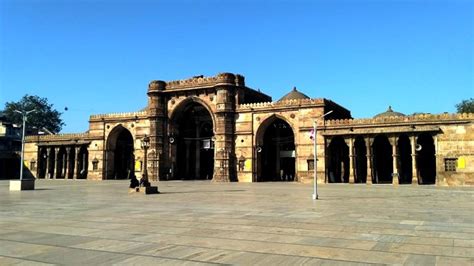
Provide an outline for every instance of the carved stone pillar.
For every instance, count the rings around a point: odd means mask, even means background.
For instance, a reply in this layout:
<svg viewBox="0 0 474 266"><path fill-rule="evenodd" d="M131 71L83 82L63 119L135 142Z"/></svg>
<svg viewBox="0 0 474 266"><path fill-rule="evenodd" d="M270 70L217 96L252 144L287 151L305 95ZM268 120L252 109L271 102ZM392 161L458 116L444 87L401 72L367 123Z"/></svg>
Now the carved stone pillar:
<svg viewBox="0 0 474 266"><path fill-rule="evenodd" d="M416 152L416 136L414 135L412 136L410 136L411 147L412 165L412 185L418 185L418 172L416 160L417 159Z"/></svg>
<svg viewBox="0 0 474 266"><path fill-rule="evenodd" d="M147 95L148 95L147 117L150 122L150 130L149 134L150 142L150 151L154 151L156 156L152 159L151 167L146 166L150 181L151 180L156 181L160 180L160 176L165 176L165 167L168 163L167 156L159 156L162 154L168 154L167 150L169 146L168 141L165 141L166 134L167 108L166 109L167 99L163 93L166 88L166 82L157 80L149 82Z"/></svg>
<svg viewBox="0 0 474 266"><path fill-rule="evenodd" d="M201 179L200 174L200 143L201 145L199 138L200 138L200 134L199 121L196 121L196 126L195 124L196 130L196 136L197 140L195 142L195 165L194 174L196 178L197 179Z"/></svg>
<svg viewBox="0 0 474 266"><path fill-rule="evenodd" d="M232 135L229 131L229 126L225 126L231 124L232 124L232 118L226 114L227 115L217 116L217 125L215 147L215 157L214 174L213 181L225 182L229 182L231 179L232 170L229 161L229 154L233 152L233 141Z"/></svg>
<svg viewBox="0 0 474 266"><path fill-rule="evenodd" d="M344 139L346 143L349 147L349 183L352 184L355 182L354 179L354 171L355 173L354 166L354 144L354 140L351 136L349 139Z"/></svg>
<svg viewBox="0 0 474 266"><path fill-rule="evenodd" d="M80 157L79 159L80 146L76 146L75 149L75 160L74 158L75 165L73 173L73 179L77 179L79 177L80 171Z"/></svg>
<svg viewBox="0 0 474 266"><path fill-rule="evenodd" d="M46 164L45 179L50 179L52 178L51 167L51 153L52 149L48 147L46 149L47 156L46 160Z"/></svg>
<svg viewBox="0 0 474 266"><path fill-rule="evenodd" d="M54 163L54 179L59 178L61 174L59 162L59 154L60 148L56 147L53 149L55 150Z"/></svg>
<svg viewBox="0 0 474 266"><path fill-rule="evenodd" d="M392 180L392 184L394 185L398 185L399 183L399 177L398 160L399 154L398 156L397 147L397 137L395 136L391 138L392 150L393 163L392 168L393 166Z"/></svg>
<svg viewBox="0 0 474 266"><path fill-rule="evenodd" d="M86 178L88 170L88 156L87 158L88 153L86 152L85 151L82 155L82 166L81 173L84 168L84 172L82 172L86 175L85 176L81 176L81 178Z"/></svg>
<svg viewBox="0 0 474 266"><path fill-rule="evenodd" d="M66 147L66 164L65 179L69 179L70 173L70 168L71 168L70 164L71 156L70 151L71 153L71 147Z"/></svg>
<svg viewBox="0 0 474 266"><path fill-rule="evenodd" d="M445 176L438 174L443 171L444 171L442 158L438 153L438 137L439 136L435 135L433 137L434 144L435 162L436 167L435 168L436 172L435 183L438 187L439 185L443 186L447 186L448 184Z"/></svg>
<svg viewBox="0 0 474 266"><path fill-rule="evenodd" d="M217 89L216 106L216 130L215 155L214 174L213 181L224 182L229 182L236 176L236 169L235 164L231 163L232 158L231 157L234 153L234 117L235 109L234 100L235 100L233 88L225 87L224 86ZM223 74L228 75L234 76L231 74Z"/></svg>
<svg viewBox="0 0 474 266"><path fill-rule="evenodd" d="M367 178L366 183L369 185L373 184L372 183L372 172L373 174L372 167L372 154L371 150L373 139L369 137L367 137L366 142L367 143L366 147L367 165Z"/></svg>

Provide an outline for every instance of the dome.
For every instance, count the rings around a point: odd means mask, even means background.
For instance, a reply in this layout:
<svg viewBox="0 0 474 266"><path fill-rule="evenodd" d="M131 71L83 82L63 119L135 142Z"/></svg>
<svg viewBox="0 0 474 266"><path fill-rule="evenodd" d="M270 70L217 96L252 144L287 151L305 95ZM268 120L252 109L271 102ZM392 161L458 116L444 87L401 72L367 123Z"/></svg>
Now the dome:
<svg viewBox="0 0 474 266"><path fill-rule="evenodd" d="M292 91L291 91L284 96L280 99L278 100L279 102L282 101L297 99L311 99L308 96L300 92L295 88L297 87L293 87Z"/></svg>
<svg viewBox="0 0 474 266"><path fill-rule="evenodd" d="M374 116L374 118L385 117L396 116L394 117L401 116L405 116L405 114L398 112L393 111L391 107L392 106L389 106L386 112L380 113Z"/></svg>

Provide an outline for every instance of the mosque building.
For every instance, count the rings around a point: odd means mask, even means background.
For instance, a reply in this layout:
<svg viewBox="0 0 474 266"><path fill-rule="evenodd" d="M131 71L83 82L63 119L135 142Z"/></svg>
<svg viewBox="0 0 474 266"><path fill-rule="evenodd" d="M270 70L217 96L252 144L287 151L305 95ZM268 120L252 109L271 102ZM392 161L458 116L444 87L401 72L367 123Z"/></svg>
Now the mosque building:
<svg viewBox="0 0 474 266"><path fill-rule="evenodd" d="M148 103L146 108L137 112L90 115L89 129L86 133L32 136L26 137L25 162L31 175L41 179L79 179L108 180L140 178L146 169L150 180L160 181L173 180L199 180L251 182L277 181L312 183L316 165L318 183L398 184L457 186L474 185L474 114L424 114L406 115L395 111L391 108L371 118L353 119L349 110L329 99L312 99L295 88L276 102L270 96L246 86L244 77L238 74L222 73L212 77L196 76L188 79L168 82L156 80L150 82L147 91ZM146 159L142 145L144 139L149 139Z"/></svg>

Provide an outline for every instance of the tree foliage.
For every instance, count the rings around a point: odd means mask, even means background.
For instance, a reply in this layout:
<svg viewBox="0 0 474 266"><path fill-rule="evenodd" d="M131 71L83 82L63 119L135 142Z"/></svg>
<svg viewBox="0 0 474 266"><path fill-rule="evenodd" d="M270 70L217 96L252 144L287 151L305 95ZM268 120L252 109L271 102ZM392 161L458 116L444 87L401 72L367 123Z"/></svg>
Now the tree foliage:
<svg viewBox="0 0 474 266"><path fill-rule="evenodd" d="M13 123L20 125L22 124L22 115L13 110L24 111L35 109L35 112L30 113L27 117L26 131L34 134L45 128L53 133L58 133L65 124L61 118L61 113L53 108L53 104L49 104L47 98L40 98L42 97L27 94L21 98L21 100L17 102L8 102L5 104L4 113L8 120L9 120Z"/></svg>
<svg viewBox="0 0 474 266"><path fill-rule="evenodd" d="M461 103L457 104L456 103L456 108L458 113L474 113L474 98L471 98L467 100L463 100Z"/></svg>

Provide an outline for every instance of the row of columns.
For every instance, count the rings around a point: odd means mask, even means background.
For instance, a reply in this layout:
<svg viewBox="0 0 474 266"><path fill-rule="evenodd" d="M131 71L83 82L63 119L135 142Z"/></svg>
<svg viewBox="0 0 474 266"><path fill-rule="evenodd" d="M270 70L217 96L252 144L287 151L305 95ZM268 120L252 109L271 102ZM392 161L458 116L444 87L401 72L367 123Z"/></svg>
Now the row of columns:
<svg viewBox="0 0 474 266"><path fill-rule="evenodd" d="M372 148L374 137L365 137L364 140L366 148L367 168L367 173L366 184L372 184L372 173L374 169L373 161ZM397 137L392 135L389 139L392 149L393 177L392 184L397 185L399 182L399 166L398 161L399 155L397 151ZM354 145L355 139L352 137L348 138L344 138L344 140L349 147L349 183L355 183L355 165L354 163L356 155L354 153ZM409 136L411 149L412 177L412 184L418 184L418 173L416 161L416 136L412 135L413 136Z"/></svg>
<svg viewBox="0 0 474 266"><path fill-rule="evenodd" d="M48 179L55 179L60 178L69 179L86 178L85 174L87 173L87 154L85 146L79 145L81 146L61 146L41 148L46 150L46 157L40 158L45 154L42 149L37 160L42 162L42 167L45 167L43 171L45 175L41 177ZM61 153L63 147L65 152ZM81 173L82 170L86 170L85 171Z"/></svg>

